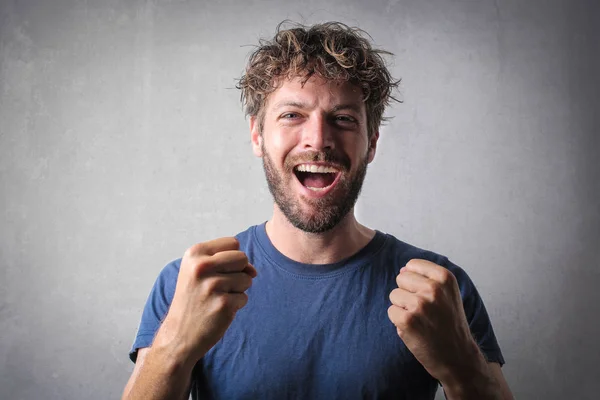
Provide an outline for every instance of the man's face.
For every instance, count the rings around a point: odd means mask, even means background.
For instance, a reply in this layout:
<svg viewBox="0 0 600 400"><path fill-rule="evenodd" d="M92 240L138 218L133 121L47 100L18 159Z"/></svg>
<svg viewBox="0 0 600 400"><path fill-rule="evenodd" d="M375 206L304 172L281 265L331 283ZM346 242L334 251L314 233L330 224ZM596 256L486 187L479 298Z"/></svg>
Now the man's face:
<svg viewBox="0 0 600 400"><path fill-rule="evenodd" d="M329 82L313 77L303 87L299 79L287 80L275 91L270 94L265 106L263 131L259 133L259 125L256 118L251 118L252 141L255 154L263 158L263 164L269 188L277 205L289 221L296 227L307 232L318 233L330 230L342 220L354 206L359 194L365 177L367 166L374 157L378 133L368 140L366 113L361 90L352 84Z"/></svg>

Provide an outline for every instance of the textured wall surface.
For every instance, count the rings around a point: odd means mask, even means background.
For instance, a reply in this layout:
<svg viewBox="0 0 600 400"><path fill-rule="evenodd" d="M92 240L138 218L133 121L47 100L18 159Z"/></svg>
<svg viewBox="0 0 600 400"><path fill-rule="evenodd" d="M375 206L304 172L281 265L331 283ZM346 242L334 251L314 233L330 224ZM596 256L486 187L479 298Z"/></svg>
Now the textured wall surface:
<svg viewBox="0 0 600 400"><path fill-rule="evenodd" d="M377 45L396 53L390 68L402 81L403 104L395 104L387 114L395 117L382 129L379 149L356 209L360 221L408 242L444 254L468 271L484 298L507 361L504 372L518 399L589 399L598 397L600 349L600 263L598 255L600 244L600 96L600 7L597 2L560 0L310 1L149 1L0 0L0 399L118 399L133 366L127 357L149 289L162 266L194 243L235 233L269 218L272 205L259 160L252 156L248 130L234 85L257 38L271 35L278 21L287 18L309 23L335 19L368 30Z"/></svg>

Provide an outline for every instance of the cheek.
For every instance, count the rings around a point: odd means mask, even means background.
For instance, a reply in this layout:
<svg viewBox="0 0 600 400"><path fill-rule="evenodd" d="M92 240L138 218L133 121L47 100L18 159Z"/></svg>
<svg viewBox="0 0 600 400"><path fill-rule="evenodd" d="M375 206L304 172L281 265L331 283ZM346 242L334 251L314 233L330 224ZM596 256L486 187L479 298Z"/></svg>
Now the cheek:
<svg viewBox="0 0 600 400"><path fill-rule="evenodd" d="M368 147L364 141L355 141L351 143L346 143L344 149L344 153L350 158L352 166L350 170L355 171L360 168L366 158L369 157L369 151Z"/></svg>
<svg viewBox="0 0 600 400"><path fill-rule="evenodd" d="M272 150L273 151L279 154L285 151L287 146L285 138L280 135L274 135L269 143Z"/></svg>
<svg viewBox="0 0 600 400"><path fill-rule="evenodd" d="M277 132L269 136L264 143L266 149L269 153L274 161L279 165L283 165L285 160L294 148L296 143L294 139L294 135L292 134L287 135L280 132Z"/></svg>
<svg viewBox="0 0 600 400"><path fill-rule="evenodd" d="M292 129L275 129L271 131L269 137L272 147L283 150L288 150L292 148L297 144L299 135L298 136L298 132Z"/></svg>

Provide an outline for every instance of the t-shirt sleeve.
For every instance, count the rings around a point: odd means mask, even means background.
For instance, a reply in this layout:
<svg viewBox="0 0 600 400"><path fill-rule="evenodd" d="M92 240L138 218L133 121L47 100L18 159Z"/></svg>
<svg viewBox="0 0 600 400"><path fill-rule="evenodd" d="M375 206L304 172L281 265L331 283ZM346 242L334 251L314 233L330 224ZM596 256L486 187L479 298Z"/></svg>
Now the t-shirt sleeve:
<svg viewBox="0 0 600 400"><path fill-rule="evenodd" d="M132 347L129 354L130 359L136 363L138 349L150 346L159 327L166 315L173 298L181 261L181 258L168 264L162 269L153 286L149 295L143 311L141 321Z"/></svg>
<svg viewBox="0 0 600 400"><path fill-rule="evenodd" d="M465 271L461 268L445 258L445 265L455 276L458 282L465 311L471 332L478 345L488 362L498 362L501 366L506 363L498 343L488 314L482 299L472 281Z"/></svg>

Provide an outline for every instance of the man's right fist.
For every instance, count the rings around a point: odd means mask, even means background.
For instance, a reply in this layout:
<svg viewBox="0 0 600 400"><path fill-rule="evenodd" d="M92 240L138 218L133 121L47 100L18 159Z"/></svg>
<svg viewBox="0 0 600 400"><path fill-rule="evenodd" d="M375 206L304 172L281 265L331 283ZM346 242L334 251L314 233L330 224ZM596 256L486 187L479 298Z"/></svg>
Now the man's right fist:
<svg viewBox="0 0 600 400"><path fill-rule="evenodd" d="M248 258L239 248L239 243L234 237L226 237L194 245L187 250L182 259L173 300L155 340L163 345L172 346L178 355L194 364L211 348L220 340L231 323L237 311L246 305L248 298L244 292L251 286L252 280L257 274L255 268L249 264Z"/></svg>

